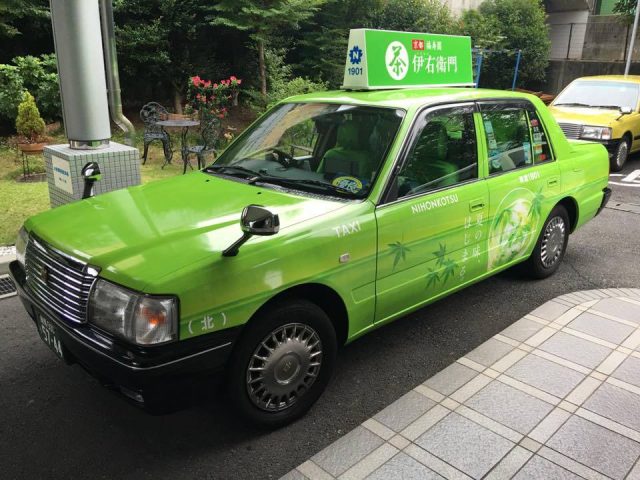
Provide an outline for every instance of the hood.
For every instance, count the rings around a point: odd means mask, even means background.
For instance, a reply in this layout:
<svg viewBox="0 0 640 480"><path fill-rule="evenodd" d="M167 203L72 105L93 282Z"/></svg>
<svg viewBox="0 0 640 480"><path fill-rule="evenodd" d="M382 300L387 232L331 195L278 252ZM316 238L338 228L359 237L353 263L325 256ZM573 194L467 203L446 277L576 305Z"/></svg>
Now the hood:
<svg viewBox="0 0 640 480"><path fill-rule="evenodd" d="M602 126L611 126L620 116L620 111L616 109L606 109L579 107L561 107L551 106L549 109L558 123L572 123L585 125Z"/></svg>
<svg viewBox="0 0 640 480"><path fill-rule="evenodd" d="M284 191L252 185L195 172L195 173L104 194L53 209L30 218L25 224L26 228L54 247L101 269L101 276L141 291L150 279L157 279L199 260L206 256L217 255L242 235L239 222L242 209L249 204L261 205L279 215L281 232L295 224L336 210L345 206L347 202L292 194Z"/></svg>

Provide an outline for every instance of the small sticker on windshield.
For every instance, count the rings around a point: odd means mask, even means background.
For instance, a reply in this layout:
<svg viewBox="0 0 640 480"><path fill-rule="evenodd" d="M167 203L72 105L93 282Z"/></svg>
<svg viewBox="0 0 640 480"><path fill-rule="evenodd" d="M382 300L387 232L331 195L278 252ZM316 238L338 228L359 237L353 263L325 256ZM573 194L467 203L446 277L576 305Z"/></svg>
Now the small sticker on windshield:
<svg viewBox="0 0 640 480"><path fill-rule="evenodd" d="M362 190L363 186L362 182L358 178L349 176L341 176L335 178L332 182L333 185L348 191L352 193L357 193Z"/></svg>

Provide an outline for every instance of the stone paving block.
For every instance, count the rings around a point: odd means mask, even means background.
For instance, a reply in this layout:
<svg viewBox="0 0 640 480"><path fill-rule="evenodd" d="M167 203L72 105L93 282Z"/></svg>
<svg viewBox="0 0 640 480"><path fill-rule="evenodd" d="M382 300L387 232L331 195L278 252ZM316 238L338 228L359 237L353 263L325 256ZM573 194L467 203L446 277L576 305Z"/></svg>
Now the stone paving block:
<svg viewBox="0 0 640 480"><path fill-rule="evenodd" d="M626 480L640 480L640 460L639 460L631 471L626 478Z"/></svg>
<svg viewBox="0 0 640 480"><path fill-rule="evenodd" d="M436 403L418 392L412 390L374 416L373 418L396 432L401 431L411 423L435 405Z"/></svg>
<svg viewBox="0 0 640 480"><path fill-rule="evenodd" d="M551 448L597 471L616 479L623 479L633 466L640 453L640 444L609 430L576 416L572 416L556 433L546 444Z"/></svg>
<svg viewBox="0 0 640 480"><path fill-rule="evenodd" d="M572 390L576 387L585 376L578 372L567 367L562 366L533 354L529 354L504 373L509 376L553 395L563 398Z"/></svg>
<svg viewBox="0 0 640 480"><path fill-rule="evenodd" d="M498 381L494 381L464 403L469 407L506 426L525 435L538 424L554 407L517 389Z"/></svg>
<svg viewBox="0 0 640 480"><path fill-rule="evenodd" d="M539 307L532 311L531 314L540 318L550 321L554 320L571 308L563 305L552 300L547 302Z"/></svg>
<svg viewBox="0 0 640 480"><path fill-rule="evenodd" d="M571 415L570 413L560 408L556 408L546 417L539 423L529 435L530 438L542 444L546 442L560 427Z"/></svg>
<svg viewBox="0 0 640 480"><path fill-rule="evenodd" d="M443 395L448 396L477 375L477 372L457 362L454 363L426 381L424 385L443 394Z"/></svg>
<svg viewBox="0 0 640 480"><path fill-rule="evenodd" d="M595 310L610 314L628 321L640 324L640 305L638 305L615 298L607 298L599 301L593 308Z"/></svg>
<svg viewBox="0 0 640 480"><path fill-rule="evenodd" d="M392 479L415 480L440 480L444 478L404 453L401 452L379 468L366 478L368 480L387 480Z"/></svg>
<svg viewBox="0 0 640 480"><path fill-rule="evenodd" d="M543 325L528 319L522 318L505 329L500 333L503 335L518 341L523 342L541 329Z"/></svg>
<svg viewBox="0 0 640 480"><path fill-rule="evenodd" d="M295 469L285 474L282 478L281 476L280 480L309 480L309 478L297 470Z"/></svg>
<svg viewBox="0 0 640 480"><path fill-rule="evenodd" d="M487 480L502 480L511 479L516 472L523 466L532 455L533 453L519 446L516 446L501 460L499 464L495 466L485 478Z"/></svg>
<svg viewBox="0 0 640 480"><path fill-rule="evenodd" d="M340 480L362 480L399 453L398 449L388 443L385 443L375 450L340 476Z"/></svg>
<svg viewBox="0 0 640 480"><path fill-rule="evenodd" d="M314 456L310 459L327 472L334 476L338 476L354 465L367 455L380 446L384 441L378 436L363 427L359 426Z"/></svg>
<svg viewBox="0 0 640 480"><path fill-rule="evenodd" d="M513 349L513 347L507 344L491 338L468 354L465 356L469 359L487 367L490 366Z"/></svg>
<svg viewBox="0 0 640 480"><path fill-rule="evenodd" d="M535 454L527 463L513 478L515 480L538 480L543 479L566 480L579 480L583 478Z"/></svg>
<svg viewBox="0 0 640 480"><path fill-rule="evenodd" d="M445 418L416 440L416 444L457 468L475 478L479 478L483 476L513 447L514 443L467 419L455 413L452 413Z"/></svg>
<svg viewBox="0 0 640 480"><path fill-rule="evenodd" d="M613 377L620 380L633 385L640 387L640 359L633 357L629 357L610 375Z"/></svg>
<svg viewBox="0 0 640 480"><path fill-rule="evenodd" d="M588 312L585 312L580 315L568 325L568 327L581 332L597 337L616 344L622 343L634 330L634 328L609 319L598 316Z"/></svg>
<svg viewBox="0 0 640 480"><path fill-rule="evenodd" d="M587 409L621 424L640 432L640 396L623 389L607 383L603 383L582 406Z"/></svg>
<svg viewBox="0 0 640 480"><path fill-rule="evenodd" d="M589 368L594 368L609 355L612 350L584 339L567 334L563 332L558 332L542 344L539 348L544 351L548 352L576 363Z"/></svg>

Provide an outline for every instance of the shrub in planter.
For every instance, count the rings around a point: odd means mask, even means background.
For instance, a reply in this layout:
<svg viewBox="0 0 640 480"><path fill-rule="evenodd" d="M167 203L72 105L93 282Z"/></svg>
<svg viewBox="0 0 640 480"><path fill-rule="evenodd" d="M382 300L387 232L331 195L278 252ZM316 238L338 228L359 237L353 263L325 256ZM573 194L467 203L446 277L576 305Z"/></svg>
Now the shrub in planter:
<svg viewBox="0 0 640 480"><path fill-rule="evenodd" d="M45 140L45 124L36 105L34 97L26 90L23 94L22 101L18 107L18 112L16 120L16 128L19 138L19 146L23 151L36 150L36 145L42 150Z"/></svg>

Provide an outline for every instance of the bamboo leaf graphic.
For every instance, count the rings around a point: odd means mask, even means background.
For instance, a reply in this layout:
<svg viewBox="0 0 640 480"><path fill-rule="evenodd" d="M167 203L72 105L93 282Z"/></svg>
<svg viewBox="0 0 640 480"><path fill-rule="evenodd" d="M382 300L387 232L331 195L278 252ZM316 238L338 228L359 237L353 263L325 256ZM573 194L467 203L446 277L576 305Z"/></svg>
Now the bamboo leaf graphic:
<svg viewBox="0 0 640 480"><path fill-rule="evenodd" d="M398 241L388 245L392 254L394 255L393 268L394 270L402 259L402 261L406 261L406 254L411 251L410 249L400 242Z"/></svg>
<svg viewBox="0 0 640 480"><path fill-rule="evenodd" d="M437 285L440 279L440 277L439 273L431 268L429 268L429 272L426 277L427 279L427 283L426 288Z"/></svg>
<svg viewBox="0 0 640 480"><path fill-rule="evenodd" d="M446 244L439 243L439 250L433 253L436 257L436 265L439 266L443 266L444 264L445 259L446 255Z"/></svg>
<svg viewBox="0 0 640 480"><path fill-rule="evenodd" d="M443 279L443 283L446 283L449 278L454 276L455 272L455 270L458 266L458 264L454 261L449 258L447 258L444 262Z"/></svg>

